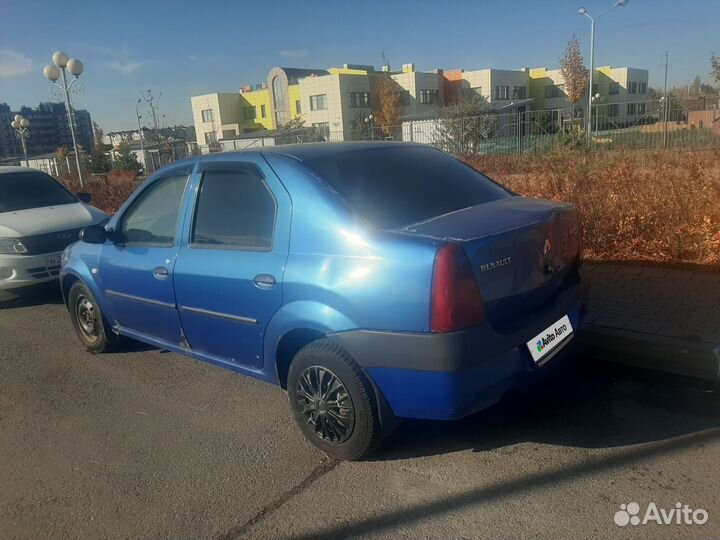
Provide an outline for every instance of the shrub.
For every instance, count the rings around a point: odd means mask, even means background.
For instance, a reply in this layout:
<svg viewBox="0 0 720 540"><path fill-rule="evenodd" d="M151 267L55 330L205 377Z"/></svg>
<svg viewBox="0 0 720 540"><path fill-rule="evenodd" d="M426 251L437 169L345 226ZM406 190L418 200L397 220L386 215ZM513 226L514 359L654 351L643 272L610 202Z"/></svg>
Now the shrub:
<svg viewBox="0 0 720 540"><path fill-rule="evenodd" d="M578 206L583 216L584 240L587 258L598 260L644 260L690 262L720 265L720 150L709 151L623 151L589 153L567 152L544 155L522 155L508 156L476 155L463 157L469 164L485 172L512 190L524 195L572 202Z"/></svg>
<svg viewBox="0 0 720 540"><path fill-rule="evenodd" d="M91 204L96 207L111 215L122 205L138 185L138 177L134 171L122 170L117 170L104 174L89 175L85 180L83 188L80 188L79 182L75 176L62 176L58 179L74 193L85 192L90 193L92 197Z"/></svg>

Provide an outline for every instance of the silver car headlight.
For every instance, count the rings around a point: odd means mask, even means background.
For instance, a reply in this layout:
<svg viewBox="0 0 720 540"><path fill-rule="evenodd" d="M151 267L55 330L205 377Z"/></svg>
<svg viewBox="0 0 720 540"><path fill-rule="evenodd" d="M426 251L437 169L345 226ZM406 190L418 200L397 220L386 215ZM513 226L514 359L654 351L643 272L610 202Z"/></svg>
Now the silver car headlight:
<svg viewBox="0 0 720 540"><path fill-rule="evenodd" d="M23 254L27 253L27 249L20 240L11 238L0 238L0 254Z"/></svg>

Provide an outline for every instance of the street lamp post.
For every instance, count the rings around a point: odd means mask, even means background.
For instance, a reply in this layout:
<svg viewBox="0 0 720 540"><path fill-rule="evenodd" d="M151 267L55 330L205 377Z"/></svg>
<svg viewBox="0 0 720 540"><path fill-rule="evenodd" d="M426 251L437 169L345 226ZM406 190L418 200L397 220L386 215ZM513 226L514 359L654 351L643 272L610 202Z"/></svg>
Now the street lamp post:
<svg viewBox="0 0 720 540"><path fill-rule="evenodd" d="M71 103L70 94L70 89L83 72L84 68L83 63L76 59L70 57L65 53L61 51L57 51L52 55L53 64L48 65L43 69L44 76L60 89L64 97L73 145L80 186L83 187L83 178L80 163L79 151L76 139L74 120L74 115ZM69 71L75 78L68 83L66 71ZM61 79L61 84L57 82Z"/></svg>
<svg viewBox="0 0 720 540"><path fill-rule="evenodd" d="M30 121L20 115L15 115L13 120L10 125L14 129L21 140L23 152L25 160L26 167L29 167L29 164L27 151L26 140L29 134Z"/></svg>
<svg viewBox="0 0 720 540"><path fill-rule="evenodd" d="M591 60L590 65L588 89L588 110L586 126L588 147L590 147L592 142L592 122L591 118L592 114L592 101L593 97L592 90L592 84L594 72L595 40L595 24L597 19L613 10L614 9L626 5L629 0L617 0L613 6L605 11L594 17L590 15L587 9L583 7L579 8L578 12L582 15L586 16L591 22L591 50L590 54Z"/></svg>
<svg viewBox="0 0 720 540"><path fill-rule="evenodd" d="M138 98L136 105L136 112L137 122L140 140L140 146L143 157L143 164L144 174L148 174L146 155L144 147L142 127L141 126L141 116L139 111L139 107L143 99Z"/></svg>
<svg viewBox="0 0 720 540"><path fill-rule="evenodd" d="M373 122L374 118L372 114L369 115L369 116L365 118L365 122L368 124L370 132L371 138L371 140L374 140L374 127Z"/></svg>

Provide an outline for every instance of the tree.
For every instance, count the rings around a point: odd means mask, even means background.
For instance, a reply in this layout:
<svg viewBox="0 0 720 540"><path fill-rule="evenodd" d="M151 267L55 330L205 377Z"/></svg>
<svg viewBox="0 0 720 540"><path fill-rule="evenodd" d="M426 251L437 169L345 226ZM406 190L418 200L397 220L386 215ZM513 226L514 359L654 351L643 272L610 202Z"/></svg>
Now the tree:
<svg viewBox="0 0 720 540"><path fill-rule="evenodd" d="M397 84L389 75L383 75L379 82L377 89L377 104L373 111L374 123L387 133L394 127L398 125L400 116L402 115L403 109L400 92Z"/></svg>
<svg viewBox="0 0 720 540"><path fill-rule="evenodd" d="M588 72L583 63L583 59L579 40L573 35L568 44L564 55L560 60L561 69L560 70L565 82L565 91L573 109L573 119L575 116L575 109L576 105L585 95L588 90Z"/></svg>
<svg viewBox="0 0 720 540"><path fill-rule="evenodd" d="M85 166L88 169L93 173L103 173L108 171L113 167L102 145L96 145L95 150L86 157Z"/></svg>
<svg viewBox="0 0 720 540"><path fill-rule="evenodd" d="M351 140L371 140L372 137L369 122L365 122L365 116L361 113L357 113L351 123L352 128L351 131Z"/></svg>
<svg viewBox="0 0 720 540"><path fill-rule="evenodd" d="M290 131L291 130L299 129L304 127L305 121L302 116L296 116L283 125L281 129Z"/></svg>
<svg viewBox="0 0 720 540"><path fill-rule="evenodd" d="M440 140L444 148L450 152L457 154L467 154L477 152L482 143L497 135L499 130L499 124L496 112L490 105L486 98L476 93L462 93L455 102L437 110L437 129Z"/></svg>
<svg viewBox="0 0 720 540"><path fill-rule="evenodd" d="M124 142L118 146L113 164L114 169L119 170L129 170L139 174L143 166L138 162L137 155L131 151L128 143Z"/></svg>
<svg viewBox="0 0 720 540"><path fill-rule="evenodd" d="M713 52L711 56L711 61L712 71L711 73L716 82L720 83L720 56Z"/></svg>

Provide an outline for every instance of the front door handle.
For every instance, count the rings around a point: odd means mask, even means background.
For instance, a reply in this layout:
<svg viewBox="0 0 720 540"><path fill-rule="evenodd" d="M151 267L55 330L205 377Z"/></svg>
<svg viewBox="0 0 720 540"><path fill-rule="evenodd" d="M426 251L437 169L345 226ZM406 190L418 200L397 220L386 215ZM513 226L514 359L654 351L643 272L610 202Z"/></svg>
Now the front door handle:
<svg viewBox="0 0 720 540"><path fill-rule="evenodd" d="M255 285L261 288L271 288L276 284L276 280L274 276L267 274L259 274L252 279Z"/></svg>
<svg viewBox="0 0 720 540"><path fill-rule="evenodd" d="M156 267L153 271L153 275L156 279L163 280L167 278L169 274L169 272L167 268L163 267Z"/></svg>

